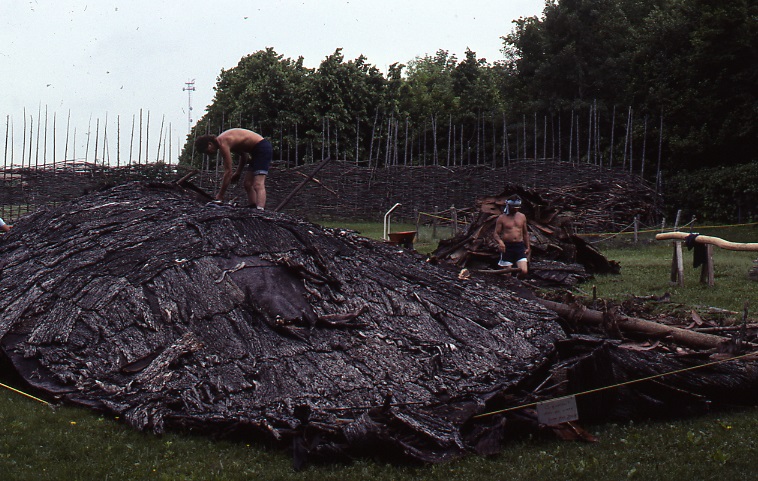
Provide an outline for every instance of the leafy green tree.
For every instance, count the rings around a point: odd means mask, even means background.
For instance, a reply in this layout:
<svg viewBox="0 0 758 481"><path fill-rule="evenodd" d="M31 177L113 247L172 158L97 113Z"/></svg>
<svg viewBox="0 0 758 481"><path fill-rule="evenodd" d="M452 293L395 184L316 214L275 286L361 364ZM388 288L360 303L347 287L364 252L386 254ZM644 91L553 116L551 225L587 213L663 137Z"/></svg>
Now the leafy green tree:
<svg viewBox="0 0 758 481"><path fill-rule="evenodd" d="M663 111L668 127L668 141L671 154L668 168L673 170L740 163L755 160L755 142L758 137L756 118L758 107L755 94L758 81L758 4L751 0L731 0L723 3L704 0L670 0L669 8L655 10L646 23L645 34L637 51L636 69L640 74L635 86L649 106Z"/></svg>
<svg viewBox="0 0 758 481"><path fill-rule="evenodd" d="M199 165L200 155L192 159L192 146L191 139L206 133L217 134L224 130L234 127L250 128L270 137L276 148L281 148L280 144L281 135L273 135L283 123L291 123L302 122L307 105L305 93L313 71L304 67L302 57L296 60L286 59L275 52L273 48L268 48L242 58L238 65L228 70L222 70L217 80L214 99L193 129L190 141L185 147L180 160L184 162Z"/></svg>
<svg viewBox="0 0 758 481"><path fill-rule="evenodd" d="M363 55L352 61L345 62L340 48L326 58L312 77L307 93L310 109L312 126L319 132L323 129L316 127L325 121L329 122L329 142L336 147L342 144L345 153L348 145L354 146L356 134L366 130L374 117L374 113L384 108L384 100L387 81L376 67L370 64ZM317 135L315 129L311 135ZM335 131L335 138L330 134Z"/></svg>

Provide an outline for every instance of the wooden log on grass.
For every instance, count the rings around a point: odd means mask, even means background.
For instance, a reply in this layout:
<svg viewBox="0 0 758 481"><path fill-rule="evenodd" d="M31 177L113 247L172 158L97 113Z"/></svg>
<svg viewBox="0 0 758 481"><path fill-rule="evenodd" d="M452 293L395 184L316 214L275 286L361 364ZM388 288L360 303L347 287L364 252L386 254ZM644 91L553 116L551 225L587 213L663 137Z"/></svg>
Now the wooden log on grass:
<svg viewBox="0 0 758 481"><path fill-rule="evenodd" d="M706 333L693 331L650 321L621 315L616 318L616 322L621 331L638 333L658 337L670 336L674 342L693 348L706 349L717 348L727 342L728 338ZM602 325L604 321L604 312L565 304L541 299L537 299L543 306L555 312L560 316L576 320L581 323L595 325Z"/></svg>

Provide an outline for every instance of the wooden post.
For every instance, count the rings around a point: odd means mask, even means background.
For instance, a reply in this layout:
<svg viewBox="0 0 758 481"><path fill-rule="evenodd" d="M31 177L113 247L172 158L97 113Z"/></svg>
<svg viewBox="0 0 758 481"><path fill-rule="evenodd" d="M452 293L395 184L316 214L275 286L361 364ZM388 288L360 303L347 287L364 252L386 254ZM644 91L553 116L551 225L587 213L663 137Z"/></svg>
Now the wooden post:
<svg viewBox="0 0 758 481"><path fill-rule="evenodd" d="M438 206L434 206L434 216L432 222L432 239L436 239L437 237L437 228L438 222L439 210Z"/></svg>
<svg viewBox="0 0 758 481"><path fill-rule="evenodd" d="M635 215L634 220L634 243L637 244L638 242L639 222L639 215Z"/></svg>
<svg viewBox="0 0 758 481"><path fill-rule="evenodd" d="M451 205L451 209L452 231L452 236L455 236L458 232L458 226L457 211L455 207Z"/></svg>
<svg viewBox="0 0 758 481"><path fill-rule="evenodd" d="M701 269L700 282L707 285L711 287L715 285L715 277L713 261L713 244L706 244L707 254L706 262L703 265Z"/></svg>
<svg viewBox="0 0 758 481"><path fill-rule="evenodd" d="M682 241L673 241L673 255L670 281L680 286L684 286L684 274L682 250Z"/></svg>

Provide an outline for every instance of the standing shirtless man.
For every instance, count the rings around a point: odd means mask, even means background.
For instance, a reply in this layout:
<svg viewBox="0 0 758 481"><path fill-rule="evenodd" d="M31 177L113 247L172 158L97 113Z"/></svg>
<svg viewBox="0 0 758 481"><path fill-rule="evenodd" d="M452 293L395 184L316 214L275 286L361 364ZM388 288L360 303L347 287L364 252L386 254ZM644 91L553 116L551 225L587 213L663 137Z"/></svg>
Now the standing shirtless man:
<svg viewBox="0 0 758 481"><path fill-rule="evenodd" d="M530 240L527 228L527 220L525 215L520 212L521 200L517 195L507 200L504 212L497 219L494 236L501 254L501 259L497 264L502 267L512 267L514 262L520 270L520 277L524 276L528 273L527 264L530 248Z"/></svg>
<svg viewBox="0 0 758 481"><path fill-rule="evenodd" d="M195 142L196 151L210 155L220 152L224 169L223 180L215 199L222 200L230 183L238 180L244 168L246 174L243 185L248 197L249 206L264 209L266 201L266 194L265 181L272 159L273 153L271 143L259 134L249 130L240 128L233 128L225 131L219 135L206 135L198 137ZM233 174L232 153L238 154L241 158L236 170Z"/></svg>

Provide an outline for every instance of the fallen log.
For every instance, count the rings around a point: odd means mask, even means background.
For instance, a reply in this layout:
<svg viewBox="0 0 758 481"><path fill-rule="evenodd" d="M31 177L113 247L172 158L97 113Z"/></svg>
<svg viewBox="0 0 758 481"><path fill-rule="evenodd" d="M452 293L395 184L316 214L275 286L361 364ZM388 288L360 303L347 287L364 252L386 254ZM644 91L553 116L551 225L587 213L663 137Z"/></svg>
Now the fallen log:
<svg viewBox="0 0 758 481"><path fill-rule="evenodd" d="M647 320L620 315L616 320L618 327L623 331L639 333L654 336L670 336L677 343L690 347L701 349L712 349L717 348L730 341L730 339L708 333L692 331ZM601 325L605 322L604 312L565 304L542 299L537 299L542 305L563 317L577 320L586 324ZM752 348L758 346L751 344Z"/></svg>

